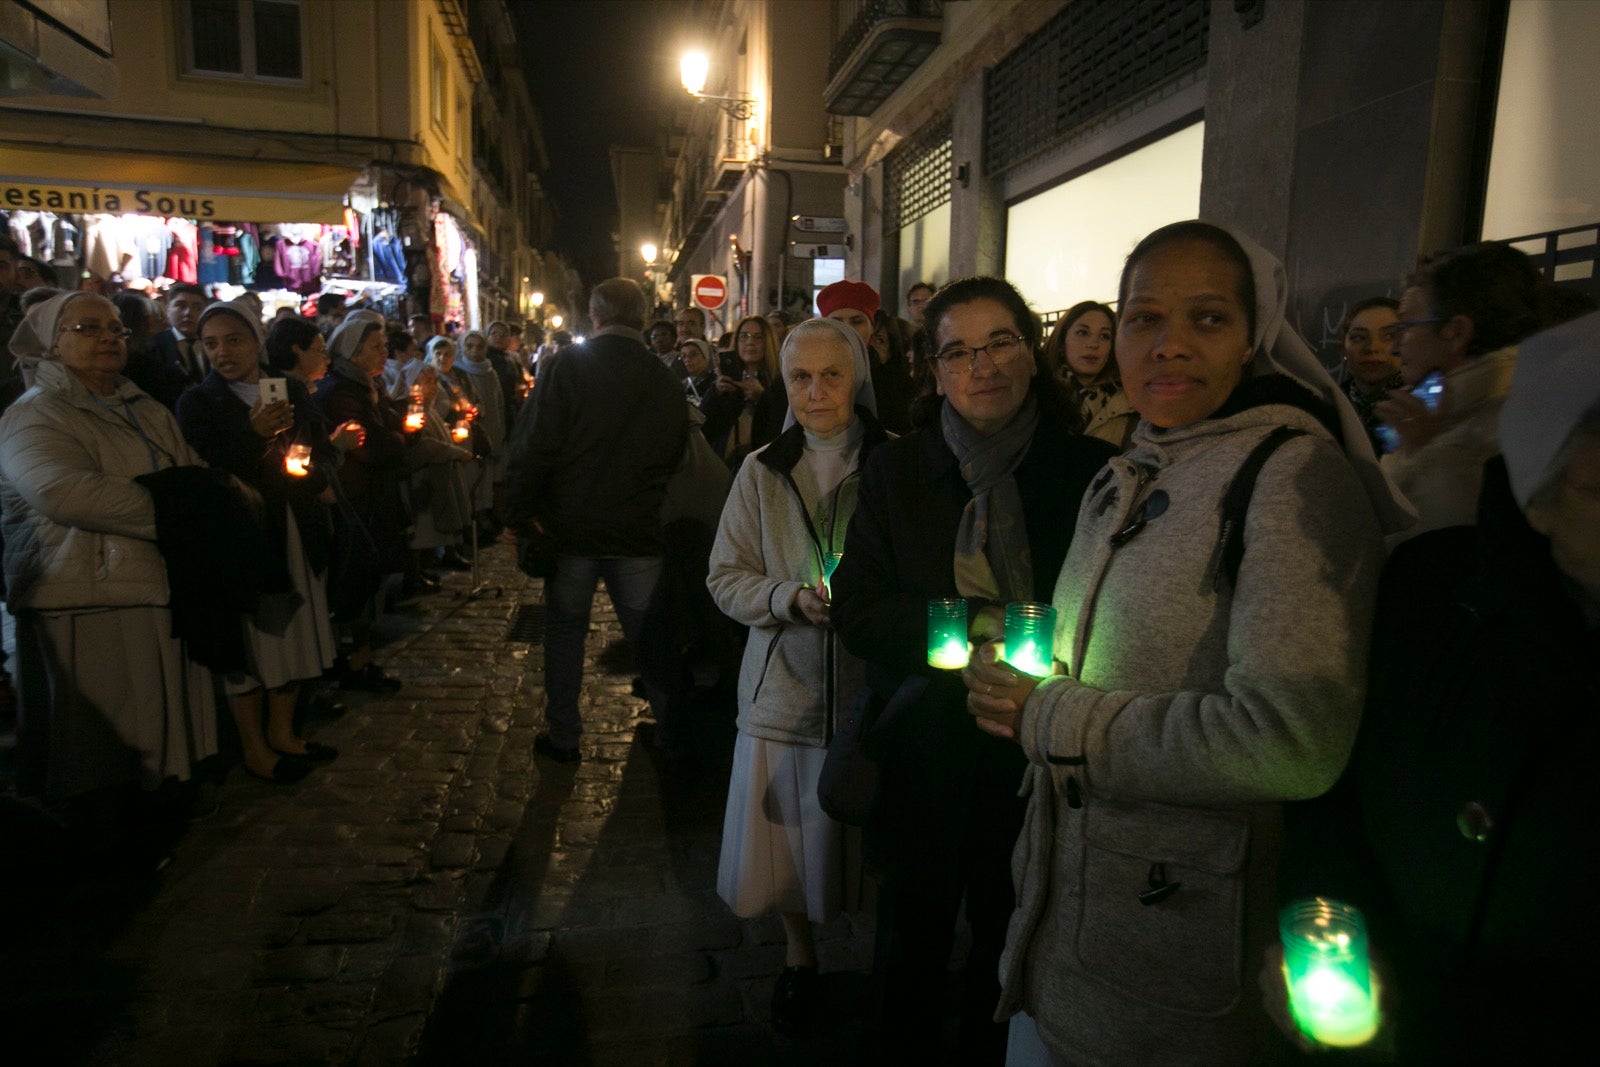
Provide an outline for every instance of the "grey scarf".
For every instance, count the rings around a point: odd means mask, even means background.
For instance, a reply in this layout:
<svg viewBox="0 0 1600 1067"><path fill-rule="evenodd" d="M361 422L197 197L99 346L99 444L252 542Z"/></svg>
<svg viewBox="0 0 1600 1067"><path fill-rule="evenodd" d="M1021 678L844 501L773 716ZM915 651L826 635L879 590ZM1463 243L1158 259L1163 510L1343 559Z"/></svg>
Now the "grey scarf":
<svg viewBox="0 0 1600 1067"><path fill-rule="evenodd" d="M957 459L961 475L973 494L963 513L956 535L954 574L957 590L962 596L1003 603L1032 600L1034 593L1032 563L1019 488L1013 474L1029 451L1039 418L1036 400L1030 395L1010 424L990 436L981 435L957 414L947 399L941 409L942 437Z"/></svg>

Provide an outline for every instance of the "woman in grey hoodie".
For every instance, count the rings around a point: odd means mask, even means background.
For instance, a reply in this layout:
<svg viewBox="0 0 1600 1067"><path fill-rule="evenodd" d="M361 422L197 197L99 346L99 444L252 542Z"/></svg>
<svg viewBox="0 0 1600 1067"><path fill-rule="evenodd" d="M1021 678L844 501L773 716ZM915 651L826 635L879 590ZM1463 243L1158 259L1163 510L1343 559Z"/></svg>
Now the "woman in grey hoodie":
<svg viewBox="0 0 1600 1067"><path fill-rule="evenodd" d="M1362 703L1368 638L1384 534L1412 517L1378 469L1356 414L1283 319L1286 291L1282 266L1250 242L1216 226L1188 221L1159 229L1134 248L1122 275L1117 356L1128 395L1142 417L1128 453L1113 460L1084 497L1075 538L1055 589L1057 674L1037 683L996 662L988 645L968 672L969 709L988 732L1017 740L1028 759L1028 812L1012 863L1018 896L1001 965L1001 1016L1014 1014L1010 1063L1261 1062L1286 1050L1245 979L1274 930L1275 877L1284 802L1319 795L1335 781L1349 755ZM1250 454L1275 433L1279 437L1242 504L1230 490Z"/></svg>

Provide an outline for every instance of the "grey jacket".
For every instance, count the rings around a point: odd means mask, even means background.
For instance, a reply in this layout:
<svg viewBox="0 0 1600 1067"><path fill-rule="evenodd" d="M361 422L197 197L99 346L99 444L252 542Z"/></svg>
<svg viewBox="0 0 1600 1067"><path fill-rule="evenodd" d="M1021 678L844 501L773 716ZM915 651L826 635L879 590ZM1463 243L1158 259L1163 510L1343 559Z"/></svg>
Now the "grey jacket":
<svg viewBox="0 0 1600 1067"><path fill-rule="evenodd" d="M866 429L856 467L825 500L806 506L790 474L804 445L803 430L796 424L742 463L722 513L706 582L715 602L728 617L751 628L738 683L738 729L751 736L797 745L823 747L831 734L830 711L837 713L864 683L864 666L838 644L834 630L817 627L791 606L802 586L816 587L827 552L842 552L848 522L854 511L860 468L870 448L885 436L874 420Z"/></svg>
<svg viewBox="0 0 1600 1067"><path fill-rule="evenodd" d="M3 511L7 589L10 609L58 610L167 605L169 598L166 567L156 543L156 515L152 495L133 478L171 465L205 465L184 440L172 413L124 378L117 391L137 419L144 438L122 415L101 406L66 366L45 360L34 370L34 384L0 418L0 507Z"/></svg>
<svg viewBox="0 0 1600 1067"><path fill-rule="evenodd" d="M1055 652L1068 673L1039 685L1023 709L1018 736L1030 763L1023 787L1030 803L1012 863L1018 898L1003 957L1001 1015L1027 1009L1054 1055L1074 1063L1185 1062L1243 1063L1265 1058L1274 1040L1253 984L1263 947L1275 936L1274 883L1284 801L1317 796L1332 785L1347 760L1358 723L1382 542L1372 506L1350 465L1319 420L1299 408L1273 403L1161 433L1141 422L1129 453L1115 459L1087 493L1054 597L1058 618ZM1248 453L1278 424L1309 431L1281 446L1259 474L1249 508L1237 587L1214 589L1222 495ZM1164 492L1168 507L1116 548L1112 536L1132 529L1144 500Z"/></svg>

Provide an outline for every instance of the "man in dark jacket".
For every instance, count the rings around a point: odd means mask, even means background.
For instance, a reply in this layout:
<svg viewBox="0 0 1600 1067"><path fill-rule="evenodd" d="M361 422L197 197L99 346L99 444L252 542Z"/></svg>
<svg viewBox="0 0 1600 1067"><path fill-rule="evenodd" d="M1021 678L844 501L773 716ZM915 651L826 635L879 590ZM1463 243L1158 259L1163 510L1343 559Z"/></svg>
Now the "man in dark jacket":
<svg viewBox="0 0 1600 1067"><path fill-rule="evenodd" d="M688 431L688 413L679 382L646 348L643 334L646 306L643 290L632 280L616 278L598 284L590 298L591 335L585 343L563 353L542 373L534 401L521 412L509 448L506 513L509 528L539 527L556 541L555 574L546 583L547 631L545 641L546 731L535 740L536 751L561 762L577 761L582 722L578 706L589 617L597 581L603 576L629 643L638 649L641 626L661 572L663 546L659 521L667 482L682 457ZM659 721L666 695L647 685Z"/></svg>

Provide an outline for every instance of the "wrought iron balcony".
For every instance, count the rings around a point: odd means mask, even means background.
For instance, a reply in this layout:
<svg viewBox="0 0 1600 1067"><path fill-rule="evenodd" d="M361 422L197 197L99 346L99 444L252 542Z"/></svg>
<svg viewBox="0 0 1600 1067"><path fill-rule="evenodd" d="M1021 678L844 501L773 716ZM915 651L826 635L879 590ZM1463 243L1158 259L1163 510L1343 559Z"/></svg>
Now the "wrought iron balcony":
<svg viewBox="0 0 1600 1067"><path fill-rule="evenodd" d="M944 0L864 0L856 5L855 15L836 42L830 57L829 82L824 95L827 111L843 115L869 115L901 85L940 43L943 23Z"/></svg>

